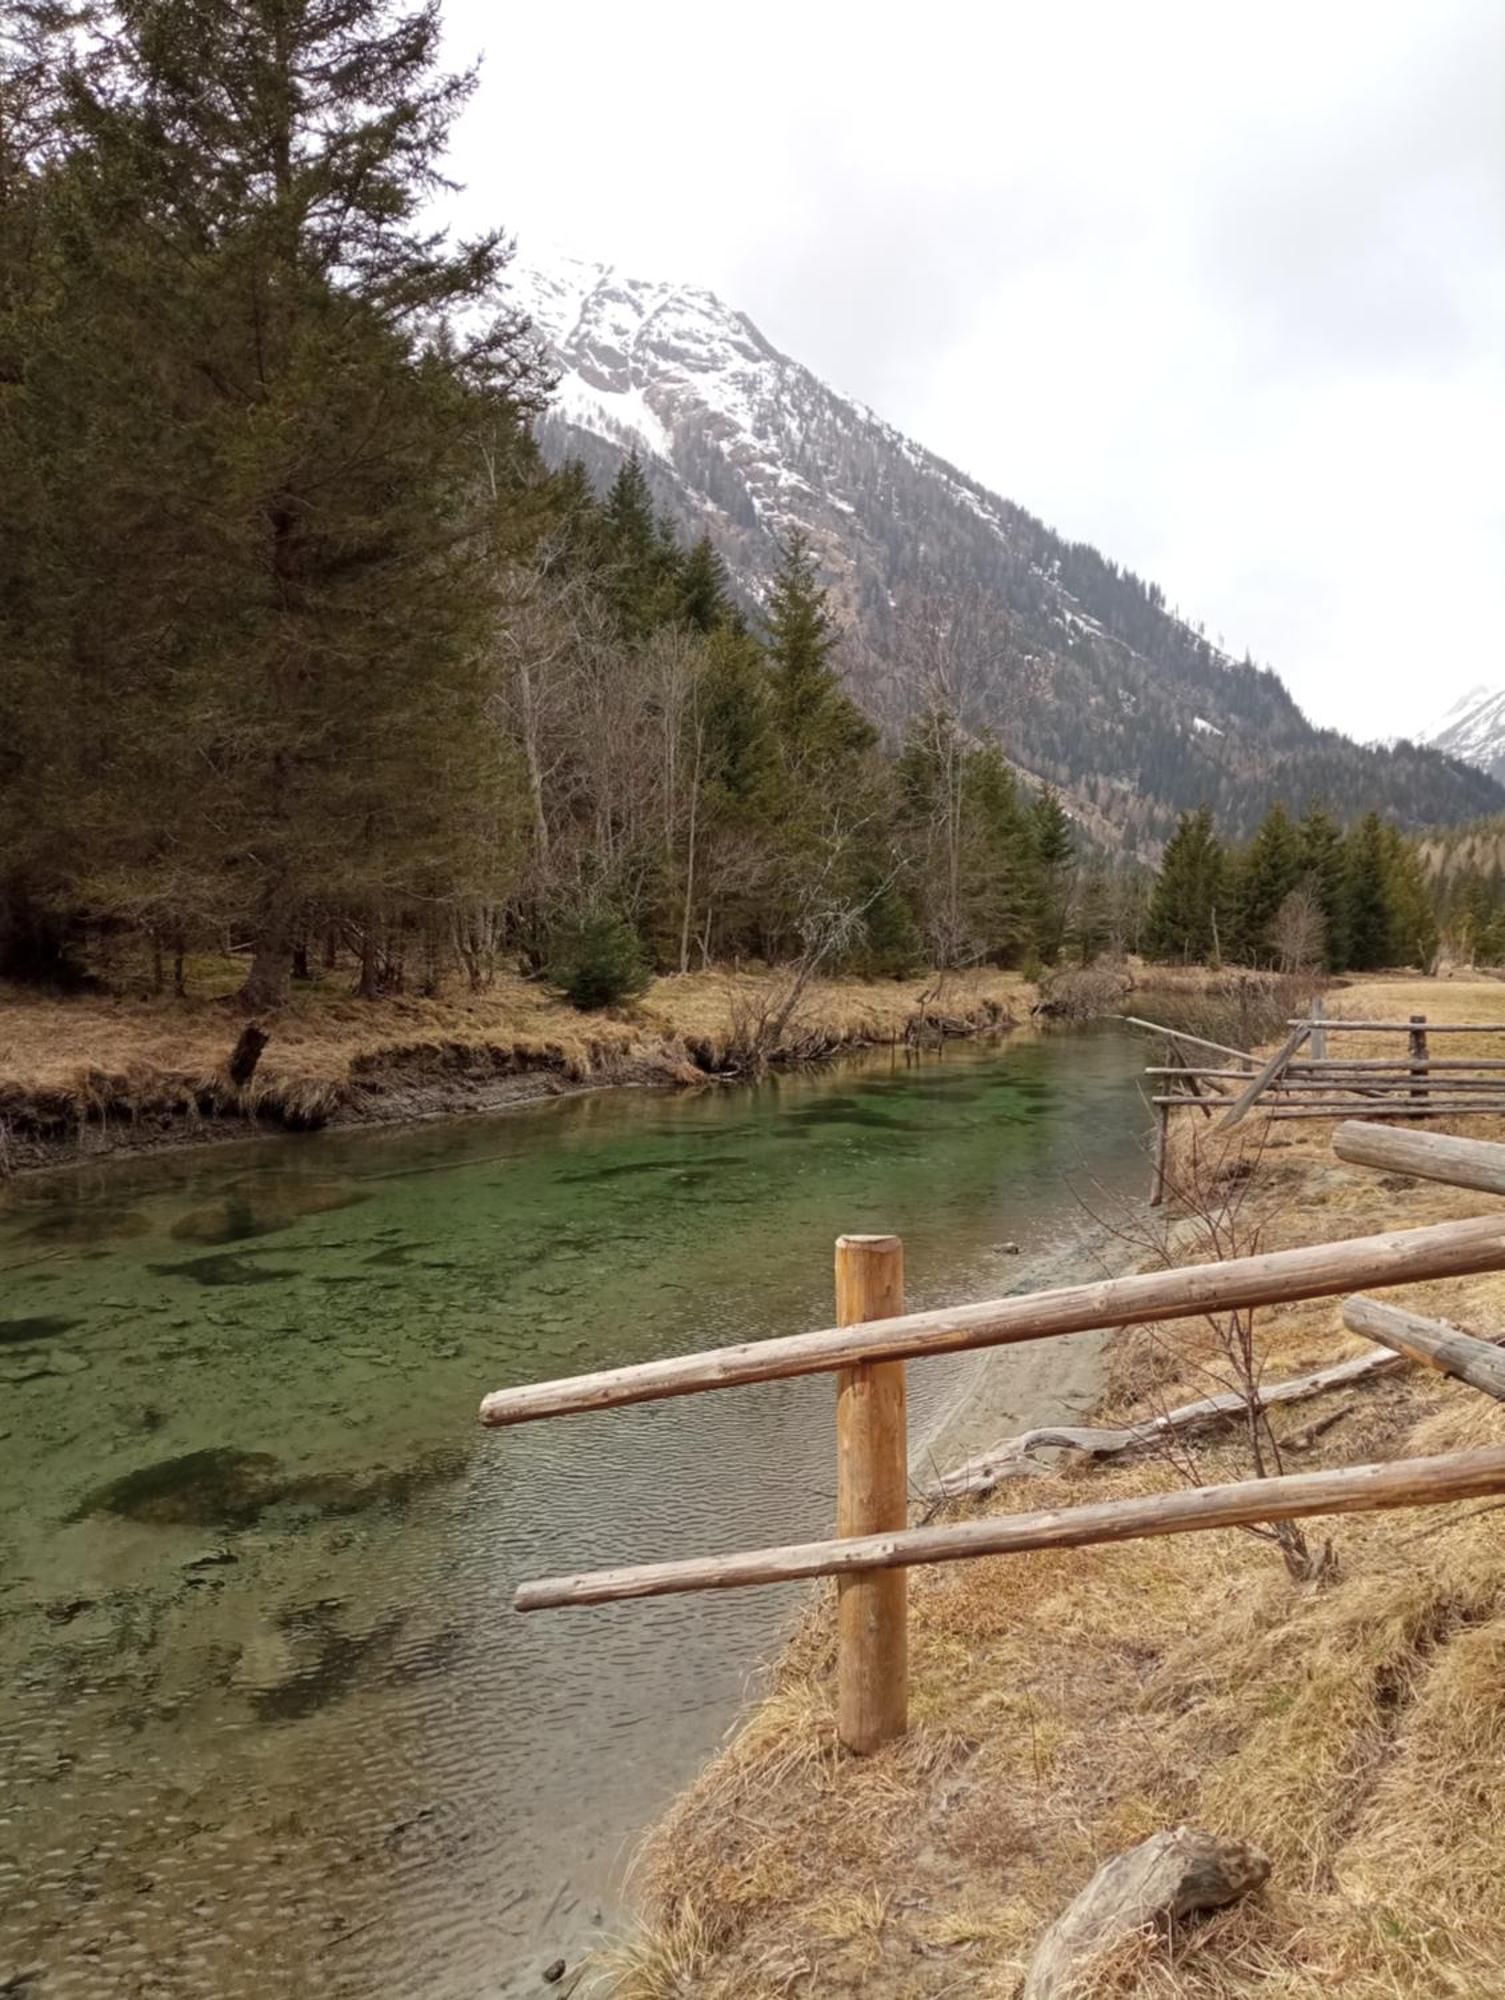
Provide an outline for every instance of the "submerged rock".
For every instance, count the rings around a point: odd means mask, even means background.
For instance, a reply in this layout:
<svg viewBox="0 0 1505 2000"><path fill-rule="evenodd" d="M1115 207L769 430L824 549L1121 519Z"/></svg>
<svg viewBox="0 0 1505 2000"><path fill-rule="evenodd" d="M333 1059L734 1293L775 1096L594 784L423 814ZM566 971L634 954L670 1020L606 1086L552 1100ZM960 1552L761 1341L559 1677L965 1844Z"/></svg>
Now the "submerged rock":
<svg viewBox="0 0 1505 2000"><path fill-rule="evenodd" d="M302 1177L295 1174L251 1175L233 1185L223 1197L183 1215L170 1231L175 1240L213 1246L243 1241L284 1230L305 1216L335 1211L367 1199L345 1181Z"/></svg>
<svg viewBox="0 0 1505 2000"><path fill-rule="evenodd" d="M202 1285L211 1286L276 1283L295 1279L298 1274L292 1269L257 1265L243 1257L228 1254L177 1261L173 1263L154 1263L148 1267L154 1276L188 1278Z"/></svg>
<svg viewBox="0 0 1505 2000"><path fill-rule="evenodd" d="M317 1516L337 1518L380 1506L401 1507L429 1486L460 1475L467 1461L462 1448L434 1452L407 1465L312 1473L289 1470L272 1454L220 1447L184 1454L152 1464L91 1489L68 1518L75 1522L101 1513L150 1524L232 1528L252 1526L270 1507L286 1505L305 1509Z"/></svg>
<svg viewBox="0 0 1505 2000"><path fill-rule="evenodd" d="M221 1446L180 1455L144 1467L90 1490L69 1518L74 1521L102 1513L147 1523L225 1526L249 1525L281 1494L280 1461L270 1454L245 1452Z"/></svg>
<svg viewBox="0 0 1505 2000"><path fill-rule="evenodd" d="M78 1319L53 1315L37 1315L0 1321L0 1345L9 1345L56 1338L82 1324Z"/></svg>

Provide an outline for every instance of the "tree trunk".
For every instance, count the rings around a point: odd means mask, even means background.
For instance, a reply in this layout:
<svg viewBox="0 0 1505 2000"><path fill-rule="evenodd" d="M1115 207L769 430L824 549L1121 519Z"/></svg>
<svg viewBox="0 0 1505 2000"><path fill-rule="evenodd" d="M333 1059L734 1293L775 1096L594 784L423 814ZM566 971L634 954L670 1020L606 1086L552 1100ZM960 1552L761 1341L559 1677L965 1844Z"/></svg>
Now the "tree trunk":
<svg viewBox="0 0 1505 2000"><path fill-rule="evenodd" d="M292 924L285 910L276 910L265 916L254 937L252 963L237 998L248 1011L260 1013L277 1011L289 1003L292 962Z"/></svg>
<svg viewBox="0 0 1505 2000"><path fill-rule="evenodd" d="M360 974L355 996L367 1000L376 1000L380 991L378 942L375 920L369 916L361 932L360 963Z"/></svg>

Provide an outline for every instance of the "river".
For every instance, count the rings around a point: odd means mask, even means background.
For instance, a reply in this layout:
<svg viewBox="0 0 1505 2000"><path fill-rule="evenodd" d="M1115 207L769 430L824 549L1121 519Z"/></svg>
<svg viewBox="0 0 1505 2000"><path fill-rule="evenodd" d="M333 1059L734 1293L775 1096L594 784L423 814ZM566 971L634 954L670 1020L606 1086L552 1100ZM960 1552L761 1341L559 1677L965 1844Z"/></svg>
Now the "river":
<svg viewBox="0 0 1505 2000"><path fill-rule="evenodd" d="M832 1239L843 1230L902 1233L915 1309L1098 1268L1087 1210L1143 1194L1142 1055L1118 1032L1093 1030L872 1057L700 1094L614 1091L419 1128L250 1142L70 1170L15 1183L0 1198L0 1993L34 2000L484 2000L543 1991L541 1969L612 1922L631 1843L727 1731L752 1672L809 1598L804 1585L518 1618L508 1607L517 1580L568 1569L752 1546L826 1531L833 1511L832 1383L821 1376L484 1434L473 1421L483 1391L514 1382L829 1323ZM911 1369L915 1447L980 1362L957 1356Z"/></svg>

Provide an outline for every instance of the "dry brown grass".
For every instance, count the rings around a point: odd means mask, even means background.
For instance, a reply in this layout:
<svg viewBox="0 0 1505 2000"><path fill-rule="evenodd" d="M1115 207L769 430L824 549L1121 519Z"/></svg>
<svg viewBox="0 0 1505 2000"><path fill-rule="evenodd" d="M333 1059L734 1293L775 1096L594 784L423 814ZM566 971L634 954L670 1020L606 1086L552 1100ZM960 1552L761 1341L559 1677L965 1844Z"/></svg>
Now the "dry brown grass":
<svg viewBox="0 0 1505 2000"><path fill-rule="evenodd" d="M1166 1945L1140 1939L1094 1975L1094 1997L1260 2000L1484 2000L1505 1990L1505 1843L1498 1803L1505 1786L1505 1511L1478 1504L1309 1525L1315 1543L1330 1536L1337 1568L1325 1584L1293 1585L1271 1547L1235 1531L912 1571L912 1730L904 1741L861 1763L838 1756L832 1727L830 1606L820 1604L779 1666L776 1688L654 1834L639 1865L648 1928L614 1971L621 2000L762 2000L774 1994L1008 2000L1044 1927L1103 1860L1156 1830L1188 1820L1257 1842L1275 1861L1269 1890ZM1333 1161L1324 1120L1236 1135L1271 1247L1478 1212L1487 1198L1424 1183L1401 1184ZM1408 1371L1274 1413L1292 1470L1505 1441L1505 1409L1441 1377ZM1109 1401L1119 1413L1204 1392L1217 1343L1200 1321L1119 1340ZM1343 993L1335 1012L1505 1020L1505 991L1497 982L1366 981ZM1258 1336L1272 1376L1303 1371L1356 1349L1331 1300L1262 1313ZM982 1503L991 1509L1067 1504L1165 1488L1178 1480L1170 1464L1144 1461L1048 1475ZM1408 1288L1412 1306L1487 1327L1505 1318L1505 1276ZM1248 1476L1238 1441L1225 1436L1202 1451L1204 1478ZM1347 1413L1308 1446L1301 1435L1336 1408Z"/></svg>
<svg viewBox="0 0 1505 2000"><path fill-rule="evenodd" d="M232 1091L223 1066L244 1020L225 999L40 998L0 987L0 1134L64 1134L88 1122L173 1122L223 1110L306 1125L392 1091L458 1075L482 1078L536 1070L571 1085L620 1080L691 1081L691 1059L713 1066L731 1040L738 1001L779 975L708 972L661 979L630 1009L583 1015L520 977L501 977L486 993L358 1001L342 981L302 992L268 1024L272 1037L247 1091ZM937 999L934 980L816 982L802 1001L790 1033L838 1046L895 1040L927 1014L981 1026L1006 1024L1026 1016L1033 991L1014 973L952 974Z"/></svg>

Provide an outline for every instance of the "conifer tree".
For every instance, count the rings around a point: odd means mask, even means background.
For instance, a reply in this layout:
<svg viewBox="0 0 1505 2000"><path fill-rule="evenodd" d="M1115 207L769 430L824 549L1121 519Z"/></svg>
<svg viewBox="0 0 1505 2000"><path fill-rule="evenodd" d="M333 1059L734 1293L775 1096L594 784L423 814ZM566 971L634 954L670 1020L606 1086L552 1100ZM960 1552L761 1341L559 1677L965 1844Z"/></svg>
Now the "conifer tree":
<svg viewBox="0 0 1505 2000"><path fill-rule="evenodd" d="M679 615L695 630L708 634L731 617L732 609L725 566L707 535L702 534L686 553L678 573Z"/></svg>
<svg viewBox="0 0 1505 2000"><path fill-rule="evenodd" d="M242 914L254 954L244 998L257 1007L281 1002L304 911L480 891L495 862L494 812L499 780L483 665L495 488L475 478L475 434L492 412L531 397L536 363L517 317L473 313L464 339L443 333L447 316L485 304L507 254L498 234L452 247L421 224L446 134L473 81L438 72L438 7L374 0L138 0L100 11L95 38L69 57L49 319L35 325L22 420L37 440L63 416L62 442L37 451L46 481L39 544L83 583L51 637L58 672L85 680L83 714L112 704L118 724L107 741L73 740L112 829L112 853L77 857L80 895L121 897L142 914L207 887ZM515 422L516 462L529 451Z"/></svg>
<svg viewBox="0 0 1505 2000"><path fill-rule="evenodd" d="M1144 949L1149 957L1163 961L1210 962L1219 952L1218 912L1224 885L1224 854L1215 832L1211 810L1205 806L1181 815L1175 832L1168 843L1150 900L1144 931Z"/></svg>
<svg viewBox="0 0 1505 2000"><path fill-rule="evenodd" d="M1029 845L1034 866L1036 913L1036 947L1043 962L1054 964L1064 943L1069 915L1070 872L1076 849L1071 821L1056 792L1047 787L1035 800L1029 812Z"/></svg>
<svg viewBox="0 0 1505 2000"><path fill-rule="evenodd" d="M1297 829L1301 880L1309 887L1322 913L1324 937L1324 964L1330 973L1344 970L1348 962L1347 919L1343 841L1341 830L1332 815L1322 808L1313 808L1304 816Z"/></svg>
<svg viewBox="0 0 1505 2000"><path fill-rule="evenodd" d="M1249 963L1267 962L1271 954L1271 929L1278 911L1301 877L1302 859L1297 832L1283 803L1277 801L1266 815L1240 861L1237 873L1235 931L1236 950Z"/></svg>
<svg viewBox="0 0 1505 2000"><path fill-rule="evenodd" d="M633 449L621 465L607 497L603 515L607 590L625 637L638 642L675 613L679 554L672 530L657 516L639 454Z"/></svg>
<svg viewBox="0 0 1505 2000"><path fill-rule="evenodd" d="M830 661L838 636L829 615L814 548L805 532L796 528L787 541L769 591L766 613L768 667L772 718L790 764L808 775L826 775L875 744L877 734L847 693Z"/></svg>
<svg viewBox="0 0 1505 2000"><path fill-rule="evenodd" d="M1350 831L1344 844L1347 883L1345 928L1348 942L1348 964L1359 971L1380 969L1391 962L1392 944L1389 893L1389 856L1385 830L1376 812L1370 812Z"/></svg>

